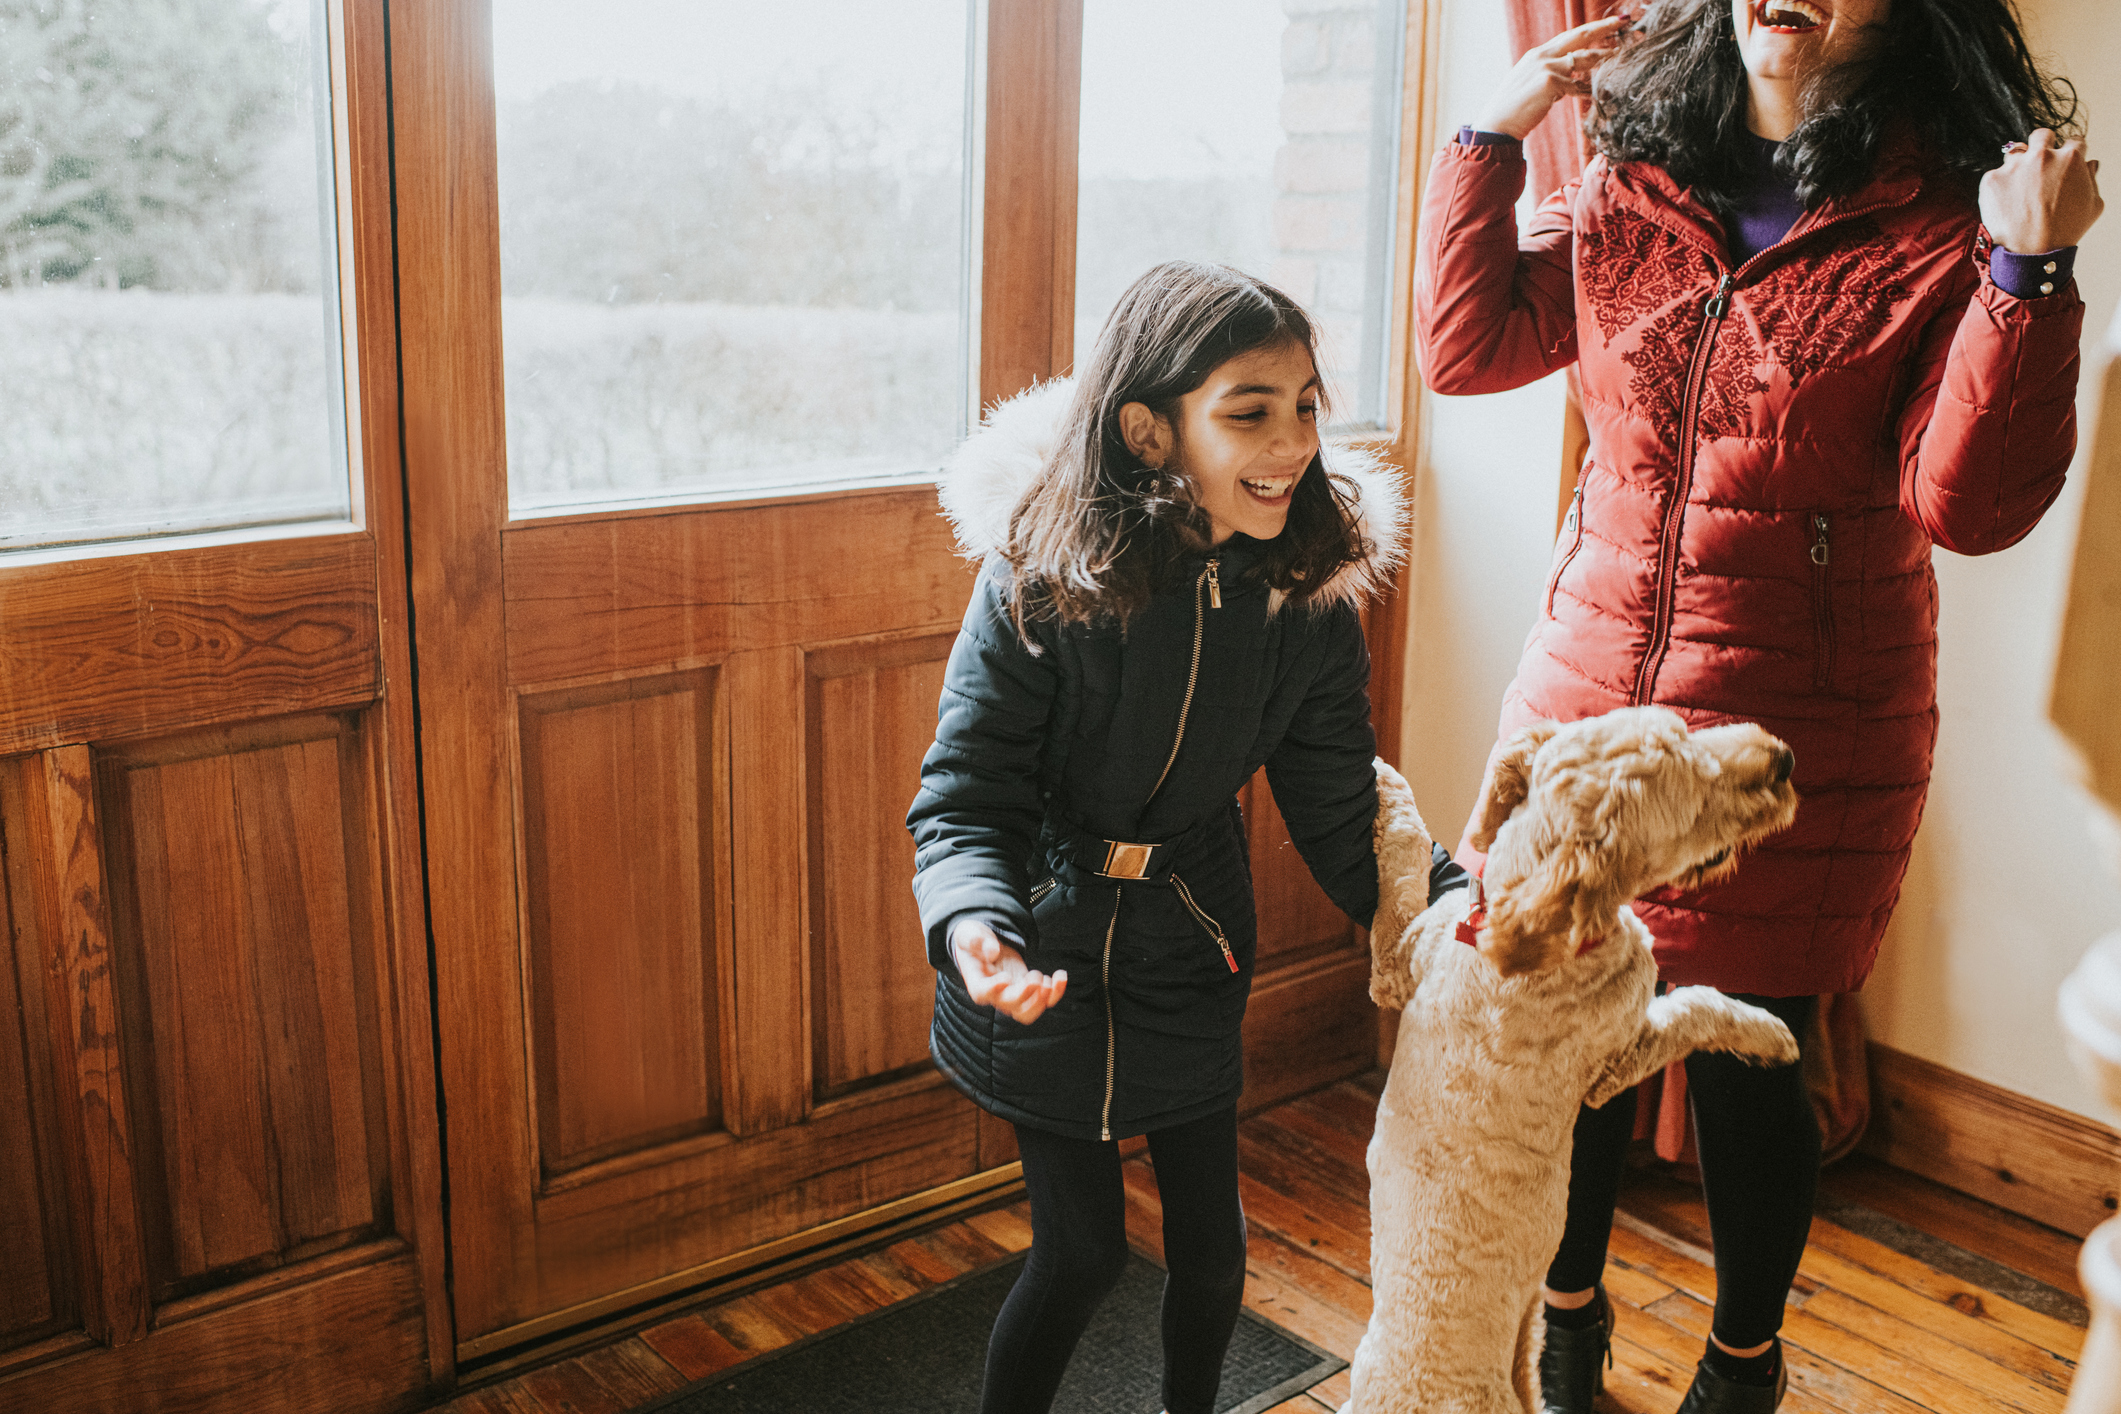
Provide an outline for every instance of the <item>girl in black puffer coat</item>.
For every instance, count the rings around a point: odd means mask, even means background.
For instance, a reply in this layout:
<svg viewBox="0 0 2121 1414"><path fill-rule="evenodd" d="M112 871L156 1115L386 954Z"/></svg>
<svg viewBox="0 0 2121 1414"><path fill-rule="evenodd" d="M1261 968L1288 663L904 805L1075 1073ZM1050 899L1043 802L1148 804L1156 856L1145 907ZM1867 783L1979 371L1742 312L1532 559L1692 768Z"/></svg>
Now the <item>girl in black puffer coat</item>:
<svg viewBox="0 0 2121 1414"><path fill-rule="evenodd" d="M908 821L917 843L916 895L938 984L931 1048L939 1065L978 1104L1015 1124L1032 1206L1034 1248L990 1340L983 1411L1045 1411L1078 1336L1127 1257L1117 1139L1147 1134L1163 1201L1168 1279L1164 1301L1165 1405L1174 1414L1210 1411L1242 1292L1246 1244L1235 1170L1241 1024L1252 977L1256 919L1237 791L1262 764L1296 845L1323 889L1353 920L1367 924L1377 904L1368 658L1356 607L1394 568L1402 511L1392 474L1351 454L1321 460L1312 325L1286 296L1231 269L1172 263L1149 272L1119 301L1076 385L1048 384L997 408L945 473L943 498L966 552L985 561L947 672L937 732Z"/></svg>

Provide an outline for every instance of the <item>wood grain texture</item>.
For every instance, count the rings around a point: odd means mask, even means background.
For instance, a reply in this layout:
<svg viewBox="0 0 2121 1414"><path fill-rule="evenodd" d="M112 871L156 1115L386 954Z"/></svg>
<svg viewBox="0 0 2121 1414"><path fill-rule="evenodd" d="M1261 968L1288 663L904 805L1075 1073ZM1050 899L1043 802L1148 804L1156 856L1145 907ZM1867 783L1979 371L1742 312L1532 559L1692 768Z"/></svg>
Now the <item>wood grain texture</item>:
<svg viewBox="0 0 2121 1414"><path fill-rule="evenodd" d="M63 1158L64 1136L50 1046L45 992L46 948L39 922L38 890L22 775L25 768L42 768L40 759L0 763L0 915L8 927L0 948L0 1350L27 1346L80 1324L80 1300L71 1233L74 1225Z"/></svg>
<svg viewBox="0 0 2121 1414"><path fill-rule="evenodd" d="M133 1111L141 1143L152 1277L159 1300L372 1236L388 1218L388 1157L375 1033L377 1015L371 929L356 921L375 887L364 820L367 779L353 722L332 715L202 733L115 750L101 762L102 802L112 843L111 873Z"/></svg>
<svg viewBox="0 0 2121 1414"><path fill-rule="evenodd" d="M980 401L985 408L1041 380L1068 372L1073 358L1076 210L1082 19L1081 0L990 0L987 13L988 40L982 273Z"/></svg>
<svg viewBox="0 0 2121 1414"><path fill-rule="evenodd" d="M715 673L705 670L526 696L518 701L525 882L541 1165L547 1177L616 1154L719 1128L722 1054L718 955L727 923L727 821L719 818L721 749Z"/></svg>
<svg viewBox="0 0 2121 1414"><path fill-rule="evenodd" d="M500 314L498 207L489 7L480 0L421 0L389 6L389 82L394 160L404 497L418 677L425 842L430 871L449 883L428 893L440 1070L447 1106L449 1179L458 1200L450 1224L457 1337L515 1318L511 1293L533 1285L538 1258L529 1157L536 1152L525 1063L528 1040L522 1007L496 1001L522 997L507 726L501 533L507 510Z"/></svg>
<svg viewBox="0 0 2121 1414"><path fill-rule="evenodd" d="M1368 999L1369 960L1367 953L1329 956L1258 977L1244 1024L1245 1084L1241 1107L1248 1112L1366 1070L1375 1065L1377 1008Z"/></svg>
<svg viewBox="0 0 2121 1414"><path fill-rule="evenodd" d="M147 1261L139 1219L135 1133L128 1098L125 1022L120 1010L103 846L97 819L92 758L86 747L51 749L21 763L29 852L40 871L37 931L45 952L47 1029L59 1097L68 1186L74 1208L87 1331L113 1347L136 1341L147 1333L149 1302Z"/></svg>
<svg viewBox="0 0 2121 1414"><path fill-rule="evenodd" d="M1870 1047L1873 1117L1861 1150L1881 1160L2081 1238L2114 1214L2121 1195L2121 1136L2106 1126L1873 1042Z"/></svg>
<svg viewBox="0 0 2121 1414"><path fill-rule="evenodd" d="M374 563L383 697L371 720L369 771L378 895L376 909L380 1060L387 1098L394 1227L412 1246L421 1275L429 1379L439 1385L453 1374L453 1335L448 1300L439 1121L427 954L427 905L420 822L405 487L402 466L397 266L387 0L345 0L325 13L336 16L346 168L341 195L343 253L350 265L351 291L343 297L356 345L352 359L359 416L356 487L367 528L378 550Z"/></svg>
<svg viewBox="0 0 2121 1414"><path fill-rule="evenodd" d="M734 1077L731 1131L748 1136L799 1123L809 1110L810 1090L806 984L805 833L800 812L790 805L805 798L803 731L799 708L804 690L803 654L793 647L736 654L725 668L731 702L732 871L736 913L734 997L737 1055L742 1059Z"/></svg>
<svg viewBox="0 0 2121 1414"><path fill-rule="evenodd" d="M114 739L293 711L368 702L379 693L374 543L364 534L267 542L0 569L0 748L5 754L70 742Z"/></svg>
<svg viewBox="0 0 2121 1414"><path fill-rule="evenodd" d="M510 678L524 685L704 663L736 651L847 639L897 628L955 626L969 597L974 572L954 556L950 532L929 486L783 506L718 508L550 525L527 523L507 530L505 544Z"/></svg>
<svg viewBox="0 0 2121 1414"><path fill-rule="evenodd" d="M271 1411L275 1414L393 1414L422 1408L429 1400L421 1280L415 1259L393 1243L390 1257L348 1267L215 1310L210 1317L162 1323L151 1337L113 1350L93 1350L0 1377L0 1409L48 1414L198 1414L202 1411Z"/></svg>
<svg viewBox="0 0 2121 1414"><path fill-rule="evenodd" d="M1292 842L1262 769L1241 792L1247 830L1258 915L1258 967L1261 972L1333 950L1352 950L1356 947L1354 927L1317 885Z"/></svg>
<svg viewBox="0 0 2121 1414"><path fill-rule="evenodd" d="M811 1010L815 1099L822 1100L926 1066L935 981L907 883L914 873L914 848L903 821L923 754L934 738L936 709L953 634L930 634L820 650L805 655L805 706L808 797Z"/></svg>

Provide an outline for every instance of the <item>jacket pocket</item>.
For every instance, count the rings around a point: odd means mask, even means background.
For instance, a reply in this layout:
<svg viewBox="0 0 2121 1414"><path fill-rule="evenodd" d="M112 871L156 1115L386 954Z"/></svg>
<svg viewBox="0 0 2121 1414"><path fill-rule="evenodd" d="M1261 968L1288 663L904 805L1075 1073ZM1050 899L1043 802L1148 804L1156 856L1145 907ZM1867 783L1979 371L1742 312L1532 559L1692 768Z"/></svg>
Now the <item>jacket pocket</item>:
<svg viewBox="0 0 2121 1414"><path fill-rule="evenodd" d="M1832 682L1835 654L1835 630L1832 597L1831 561L1831 518L1825 513L1815 513L1811 518L1813 538L1809 554L1811 565L1811 597L1814 633L1814 661L1813 686L1815 690L1825 690Z"/></svg>
<svg viewBox="0 0 2121 1414"><path fill-rule="evenodd" d="M1548 584L1545 599L1545 617L1552 618L1555 594L1560 580L1580 549L1583 538L1583 515L1584 487L1590 465L1588 460L1579 476L1562 528L1560 539L1567 542L1567 548L1560 558Z"/></svg>
<svg viewBox="0 0 2121 1414"><path fill-rule="evenodd" d="M1182 879L1175 872L1170 876L1172 885L1184 905L1217 945L1230 972L1235 973L1241 970L1231 945L1221 927L1196 901Z"/></svg>

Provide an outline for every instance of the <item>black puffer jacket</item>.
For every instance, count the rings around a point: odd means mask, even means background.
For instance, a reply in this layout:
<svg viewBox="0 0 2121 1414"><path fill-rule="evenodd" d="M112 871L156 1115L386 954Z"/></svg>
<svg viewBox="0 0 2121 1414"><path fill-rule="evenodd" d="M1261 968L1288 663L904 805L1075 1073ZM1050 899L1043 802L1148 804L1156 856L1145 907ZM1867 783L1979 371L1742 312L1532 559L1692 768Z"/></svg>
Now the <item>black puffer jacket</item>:
<svg viewBox="0 0 2121 1414"><path fill-rule="evenodd" d="M1378 900L1371 829L1376 803L1367 653L1355 605L1390 569L1402 518L1395 480L1387 470L1340 453L1334 470L1356 479L1376 561L1346 571L1319 605L1290 609L1248 574L1260 545L1239 535L1204 557L1125 628L1034 626L1035 654L1009 624L1007 566L989 556L948 666L937 731L908 820L918 848L914 887L939 985L930 1047L943 1070L977 1103L1006 1119L1077 1138L1119 1138L1184 1122L1236 1102L1242 1081L1240 1029L1252 978L1256 928L1248 856L1235 794L1262 764L1299 851L1330 898L1358 922L1367 923ZM1018 495L1038 471L1069 390L1052 384L1001 407L954 458L942 492L968 553L988 556ZM969 1001L947 947L950 928L968 914L984 919L1036 969L1069 973L1064 999L1027 1027ZM1099 875L1110 841L1163 844L1138 882Z"/></svg>

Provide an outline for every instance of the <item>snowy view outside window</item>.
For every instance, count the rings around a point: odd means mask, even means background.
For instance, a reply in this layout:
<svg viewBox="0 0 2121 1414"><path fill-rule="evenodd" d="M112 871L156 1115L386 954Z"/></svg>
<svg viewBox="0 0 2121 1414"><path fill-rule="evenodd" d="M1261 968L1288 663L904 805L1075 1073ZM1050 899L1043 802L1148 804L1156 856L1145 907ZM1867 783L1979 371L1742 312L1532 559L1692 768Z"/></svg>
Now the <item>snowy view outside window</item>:
<svg viewBox="0 0 2121 1414"><path fill-rule="evenodd" d="M498 117L505 380L511 509L519 516L607 502L803 488L933 471L962 435L970 388L967 163L973 12L966 0L689 0L603 0L493 0Z"/></svg>
<svg viewBox="0 0 2121 1414"><path fill-rule="evenodd" d="M1338 428L1383 426L1404 6L1397 0L1084 0L1076 345L1079 360L1127 284L1157 262L1177 258L1228 264L1270 281L1304 306L1321 324L1321 358Z"/></svg>
<svg viewBox="0 0 2121 1414"><path fill-rule="evenodd" d="M77 0L0 0L0 399L0 551L250 525L345 519L349 513L324 15L320 0L170 0L117 6Z"/></svg>

